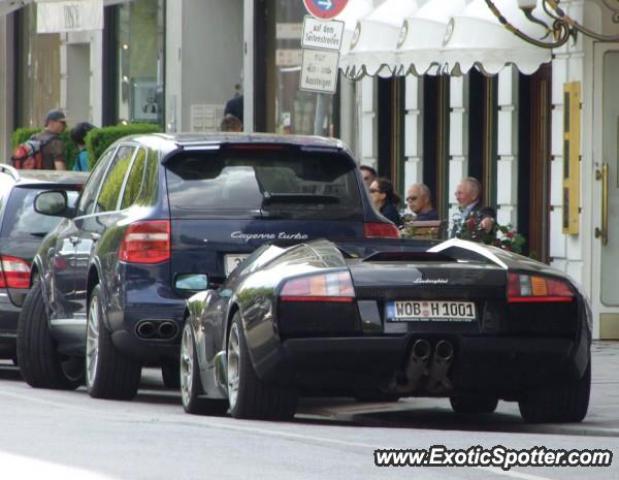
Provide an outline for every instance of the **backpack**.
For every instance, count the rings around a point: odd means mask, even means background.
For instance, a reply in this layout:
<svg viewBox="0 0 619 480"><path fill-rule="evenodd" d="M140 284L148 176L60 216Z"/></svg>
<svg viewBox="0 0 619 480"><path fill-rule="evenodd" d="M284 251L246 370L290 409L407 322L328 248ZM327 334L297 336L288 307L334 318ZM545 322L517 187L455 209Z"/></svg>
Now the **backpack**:
<svg viewBox="0 0 619 480"><path fill-rule="evenodd" d="M43 155L42 148L50 141L44 142L40 140L34 134L31 138L16 147L11 158L12 166L17 169L42 169L43 165Z"/></svg>

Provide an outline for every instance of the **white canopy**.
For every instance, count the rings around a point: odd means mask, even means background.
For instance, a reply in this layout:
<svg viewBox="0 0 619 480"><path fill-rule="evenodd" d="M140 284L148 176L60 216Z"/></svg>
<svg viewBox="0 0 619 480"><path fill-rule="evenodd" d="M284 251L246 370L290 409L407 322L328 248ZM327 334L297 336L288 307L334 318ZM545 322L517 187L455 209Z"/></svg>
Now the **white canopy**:
<svg viewBox="0 0 619 480"><path fill-rule="evenodd" d="M370 75L389 76L393 75L396 66L395 47L398 42L403 19L413 14L418 9L418 0L386 0L358 22L350 46L350 50L341 57L340 66L348 76L355 77L366 74Z"/></svg>
<svg viewBox="0 0 619 480"><path fill-rule="evenodd" d="M551 60L551 51L529 44L505 28L493 14L484 0L386 0L358 21L348 52L348 45L343 46L340 67L348 77L357 78L367 74L382 76L435 73L464 74L474 67L487 74L495 74L508 64L514 64L522 73L530 74L536 71L541 64ZM518 0L494 0L495 4L506 19L517 28L533 38L542 39L546 33L543 27L528 20L518 6ZM534 15L553 24L541 8L541 0L539 0ZM357 2L350 1L348 8Z"/></svg>
<svg viewBox="0 0 619 480"><path fill-rule="evenodd" d="M506 29L488 8L485 0L473 0L462 12L452 17L446 33L445 44L441 59L444 66L451 73L460 73L465 74L474 66L489 75L498 73L505 65L514 64L523 74L532 74L544 63L551 61L551 51L528 43ZM495 4L506 19L517 28L533 38L541 39L546 33L543 27L528 20L518 6L516 0L494 0ZM541 8L538 6L535 14L544 18Z"/></svg>
<svg viewBox="0 0 619 480"><path fill-rule="evenodd" d="M452 16L463 10L466 5L465 0L429 0L412 16L403 20L400 42L397 47L396 54L398 68L396 73L405 75L409 73L420 75L433 72L429 71L433 66L438 67L442 62L440 53L443 47L443 43L447 26ZM434 72L438 71L437 67Z"/></svg>

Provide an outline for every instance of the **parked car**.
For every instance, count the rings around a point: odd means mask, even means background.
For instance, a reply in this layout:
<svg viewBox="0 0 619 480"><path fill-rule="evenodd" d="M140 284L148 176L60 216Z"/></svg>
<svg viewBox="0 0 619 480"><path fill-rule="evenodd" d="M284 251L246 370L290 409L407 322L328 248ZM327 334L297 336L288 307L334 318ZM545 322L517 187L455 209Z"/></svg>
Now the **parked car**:
<svg viewBox="0 0 619 480"><path fill-rule="evenodd" d="M30 285L29 276L31 262L43 237L58 224L60 219L39 214L34 211L33 206L34 198L38 193L48 189L54 189L67 192L69 201L74 202L81 187L87 178L86 174L70 172L37 170L23 170L19 171L8 165L0 164L0 358L12 358L16 363L16 336L18 316Z"/></svg>
<svg viewBox="0 0 619 480"><path fill-rule="evenodd" d="M32 288L22 310L18 343L19 361L23 377L32 387L71 388L77 385L58 367L62 358L85 358L86 386L92 397L128 399L136 395L142 364L161 365L165 384L178 387L180 331L183 327L186 295L181 287L190 287L195 291L218 286L238 263L263 243L274 240L296 242L321 237L344 240L381 236L399 237L398 229L374 210L350 152L340 141L315 137L230 134L205 135L191 134L153 134L123 138L103 153L84 188L75 211L67 209L63 194L51 191L38 196L36 204L38 212L66 217L45 239L34 260L31 275Z"/></svg>
<svg viewBox="0 0 619 480"><path fill-rule="evenodd" d="M518 402L523 419L530 422L580 422L587 413L591 378L591 314L588 302L568 276L542 263L492 247L455 239L444 242L422 241L377 242L354 245L317 240L285 248L277 245L264 245L236 269L219 288L208 289L191 297L181 343L181 392L183 408L190 413L219 413L229 406L232 416L240 418L285 419L294 415L298 394L342 395L429 396L449 397L456 413L490 413L496 408L498 399Z"/></svg>

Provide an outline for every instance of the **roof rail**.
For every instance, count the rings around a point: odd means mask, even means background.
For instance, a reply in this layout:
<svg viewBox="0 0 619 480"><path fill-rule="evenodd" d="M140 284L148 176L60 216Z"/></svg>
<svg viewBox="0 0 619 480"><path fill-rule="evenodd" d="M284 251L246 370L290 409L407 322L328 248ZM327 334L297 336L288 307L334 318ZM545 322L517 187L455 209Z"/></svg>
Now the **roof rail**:
<svg viewBox="0 0 619 480"><path fill-rule="evenodd" d="M14 178L12 179L19 180L20 176L18 170L11 166L7 164L0 163L0 172L4 172L10 175Z"/></svg>

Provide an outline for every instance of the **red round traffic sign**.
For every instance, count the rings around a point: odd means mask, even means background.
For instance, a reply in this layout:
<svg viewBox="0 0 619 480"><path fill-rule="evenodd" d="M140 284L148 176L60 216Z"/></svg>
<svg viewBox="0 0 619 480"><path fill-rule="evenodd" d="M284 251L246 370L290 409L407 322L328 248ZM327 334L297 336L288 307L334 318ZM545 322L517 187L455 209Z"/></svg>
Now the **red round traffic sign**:
<svg viewBox="0 0 619 480"><path fill-rule="evenodd" d="M346 7L348 0L303 0L306 8L309 13L315 17L321 19L330 19L336 16Z"/></svg>

